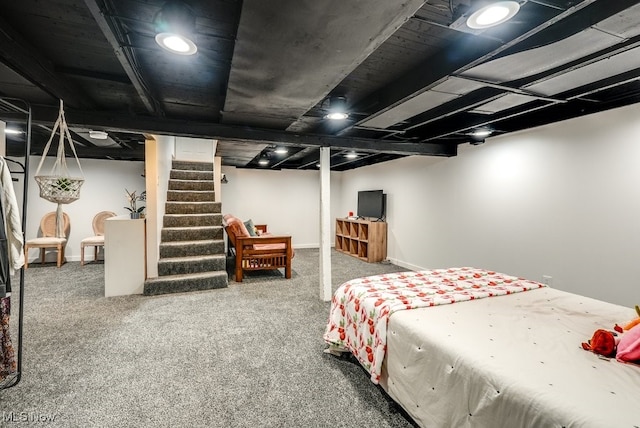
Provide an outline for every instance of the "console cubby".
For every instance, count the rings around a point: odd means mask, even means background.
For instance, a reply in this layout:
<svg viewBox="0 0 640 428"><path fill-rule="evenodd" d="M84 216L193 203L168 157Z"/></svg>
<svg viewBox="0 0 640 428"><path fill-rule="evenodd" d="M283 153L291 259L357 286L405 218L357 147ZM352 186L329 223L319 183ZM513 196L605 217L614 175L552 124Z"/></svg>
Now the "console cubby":
<svg viewBox="0 0 640 428"><path fill-rule="evenodd" d="M335 249L341 252L358 258L364 261L371 262L379 262L385 260L387 256L387 222L362 220L340 219L336 219L336 224Z"/></svg>

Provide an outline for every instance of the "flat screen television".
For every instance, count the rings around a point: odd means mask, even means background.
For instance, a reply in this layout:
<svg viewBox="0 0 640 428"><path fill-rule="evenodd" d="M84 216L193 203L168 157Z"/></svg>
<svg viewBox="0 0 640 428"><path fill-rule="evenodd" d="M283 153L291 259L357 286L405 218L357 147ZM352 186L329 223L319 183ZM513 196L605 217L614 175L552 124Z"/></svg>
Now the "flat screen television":
<svg viewBox="0 0 640 428"><path fill-rule="evenodd" d="M372 190L368 191L358 191L357 216L359 217L383 219L385 215L385 196L382 190Z"/></svg>

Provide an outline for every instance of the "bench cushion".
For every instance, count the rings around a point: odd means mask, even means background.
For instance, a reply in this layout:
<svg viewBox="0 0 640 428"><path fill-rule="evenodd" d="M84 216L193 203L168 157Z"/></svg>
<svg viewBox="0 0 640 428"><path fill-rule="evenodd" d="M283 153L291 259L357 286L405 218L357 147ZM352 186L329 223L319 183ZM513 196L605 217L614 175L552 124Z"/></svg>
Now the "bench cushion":
<svg viewBox="0 0 640 428"><path fill-rule="evenodd" d="M253 247L256 250L261 250L265 251L270 250L281 250L286 249L286 245L283 243L274 243L272 244L254 244Z"/></svg>

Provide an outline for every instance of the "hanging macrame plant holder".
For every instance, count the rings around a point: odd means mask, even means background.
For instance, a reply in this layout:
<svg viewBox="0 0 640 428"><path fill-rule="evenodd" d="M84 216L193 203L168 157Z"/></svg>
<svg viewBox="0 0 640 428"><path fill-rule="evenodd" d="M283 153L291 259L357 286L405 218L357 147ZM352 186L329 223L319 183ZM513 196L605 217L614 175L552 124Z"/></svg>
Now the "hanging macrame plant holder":
<svg viewBox="0 0 640 428"><path fill-rule="evenodd" d="M57 203L56 232L56 237L65 237L62 204L68 204L80 198L80 189L84 181L84 177L76 151L64 115L63 102L61 99L59 115L56 121L50 137L43 151L42 157L35 174L35 179L39 186L40 190L40 197L51 202ZM50 171L49 175L40 175L40 171L48 154L52 141L58 130L59 138L56 160ZM67 139L76 161L80 172L81 177L71 177L66 163L65 152L65 138Z"/></svg>

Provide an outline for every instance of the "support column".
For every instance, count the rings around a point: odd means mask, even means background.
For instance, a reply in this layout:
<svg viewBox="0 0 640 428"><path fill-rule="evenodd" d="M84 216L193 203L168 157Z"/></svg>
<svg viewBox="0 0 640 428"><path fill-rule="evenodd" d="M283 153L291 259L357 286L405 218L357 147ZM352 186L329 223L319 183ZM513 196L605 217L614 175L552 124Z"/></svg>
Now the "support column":
<svg viewBox="0 0 640 428"><path fill-rule="evenodd" d="M158 277L159 244L160 233L162 222L158 220L159 216L158 209L160 194L159 188L160 174L160 153L158 141L154 138L148 137L145 142L145 180L146 202L145 216L146 220L145 224L146 228L146 278L154 278Z"/></svg>
<svg viewBox="0 0 640 428"><path fill-rule="evenodd" d="M6 156L6 139L5 135L6 123L2 121L0 121L0 156Z"/></svg>
<svg viewBox="0 0 640 428"><path fill-rule="evenodd" d="M330 147L320 147L320 249L319 253L320 257L320 272L319 276L320 288L320 298L324 301L330 301L332 294L331 263L331 236L330 199Z"/></svg>

